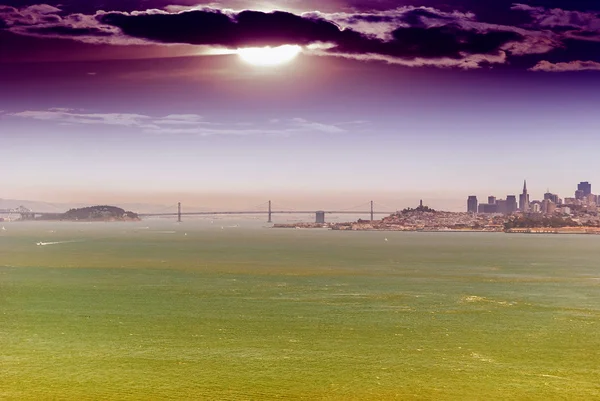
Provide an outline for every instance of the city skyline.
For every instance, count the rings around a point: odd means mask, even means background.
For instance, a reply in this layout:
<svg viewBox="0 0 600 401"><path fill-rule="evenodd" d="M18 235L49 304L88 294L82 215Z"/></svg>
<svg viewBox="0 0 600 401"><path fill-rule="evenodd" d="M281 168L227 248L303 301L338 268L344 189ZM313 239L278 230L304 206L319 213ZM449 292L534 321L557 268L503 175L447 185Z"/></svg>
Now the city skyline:
<svg viewBox="0 0 600 401"><path fill-rule="evenodd" d="M549 186L553 193L570 194L573 181L599 182L594 156L599 145L597 110L600 106L600 29L599 6L586 2L557 0L545 5L538 1L480 3L471 0L364 1L287 1L276 5L272 2L225 1L209 5L185 0L59 2L7 1L0 8L0 106L1 168L0 198L95 204L149 201L160 204L245 205L276 198L303 207L356 204L378 198L383 204L414 205L421 199L436 209L462 211L467 194L514 194L515 183L526 177L531 198L540 198ZM247 48L285 45L298 51L279 64L264 66L270 53L258 53L258 60L249 58ZM188 22L191 30L178 29Z"/></svg>
<svg viewBox="0 0 600 401"><path fill-rule="evenodd" d="M531 198L527 186L527 180L524 180L522 192L518 194L519 199L517 204L517 195L513 194L506 195L506 199L502 199L498 198L494 195L487 196L487 203L479 201L478 195L469 195L467 199L467 211L471 213L493 213L510 214L518 211L523 213L534 212L548 212L541 209L548 207L546 202L550 202L554 205L575 205L579 203L592 206L596 208L598 201L598 196L592 193L592 184L588 181L582 181L578 183L572 196L568 196L551 192L549 187L540 199ZM537 204L536 209L531 208Z"/></svg>
<svg viewBox="0 0 600 401"><path fill-rule="evenodd" d="M248 209L254 206L267 204L266 198L259 193L253 193L249 196L238 197L234 192L227 195L219 194L205 194L192 197L188 194L169 194L166 198L154 197L150 200L132 197L116 203L113 195L106 198L97 196L90 200L64 202L39 199L12 199L0 198L0 209L11 209L16 207L14 202L23 201L36 203L45 206L33 208L37 210L52 211L65 207L72 207L88 206L98 203L114 203L134 207L140 207L142 212L153 211L152 206L176 205L174 199L186 199L188 211L215 210L223 210L227 209L237 210ZM354 202L358 202L363 208L371 202L365 200L370 194L362 192L345 192L342 199L333 199L327 196L304 195L296 193L288 193L274 201L278 209L289 210L313 209L342 210L350 209ZM432 197L425 197L414 192L410 193L395 194L387 193L376 200L378 211L384 210L400 210L406 207L411 207L420 202L424 202L428 206L451 212L459 212L464 210L464 200ZM498 191L491 191L489 195L484 196L474 195L469 195L467 201L467 212L484 212L479 208L483 205L501 205L508 208L508 213L515 211L523 211L518 193L501 195ZM550 200L557 205L585 199L577 196L579 189L575 190L573 194L562 194L551 192L548 187L545 192L539 196L528 197L530 204L541 203L545 200ZM586 195L598 196L592 193L592 184L586 180L576 184L577 189L585 185L588 190ZM524 182L524 192L529 194ZM504 206L502 202L509 202L508 206ZM493 212L485 211L486 214L496 212L495 207ZM2 207L4 202L11 205ZM443 207L444 203L451 207Z"/></svg>

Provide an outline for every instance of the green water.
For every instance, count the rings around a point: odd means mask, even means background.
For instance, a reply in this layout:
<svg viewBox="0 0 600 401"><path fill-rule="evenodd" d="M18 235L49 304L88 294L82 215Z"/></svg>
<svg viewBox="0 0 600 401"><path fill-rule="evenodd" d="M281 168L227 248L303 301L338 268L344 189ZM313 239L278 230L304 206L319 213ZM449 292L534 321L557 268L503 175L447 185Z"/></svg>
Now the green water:
<svg viewBox="0 0 600 401"><path fill-rule="evenodd" d="M256 223L220 229L221 222L158 223L153 221L128 224L5 224L6 231L0 232L0 400L36 399L113 400L147 399L268 400L274 399L341 400L429 399L442 400L600 399L600 237L447 233L393 233L263 229ZM35 242L81 241L43 246Z"/></svg>

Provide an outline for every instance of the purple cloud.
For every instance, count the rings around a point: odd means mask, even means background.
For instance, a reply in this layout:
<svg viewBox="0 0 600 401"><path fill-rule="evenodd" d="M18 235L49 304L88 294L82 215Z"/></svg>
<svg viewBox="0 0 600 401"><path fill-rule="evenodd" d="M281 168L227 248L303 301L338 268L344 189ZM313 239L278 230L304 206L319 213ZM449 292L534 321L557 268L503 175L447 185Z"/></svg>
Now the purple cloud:
<svg viewBox="0 0 600 401"><path fill-rule="evenodd" d="M547 9L543 7L534 7L522 4L515 4L511 9L528 12L533 20L530 26L539 29L539 28L552 30L563 38L568 39L595 41L600 41L600 15L596 12L591 12L564 10L556 8L554 9Z"/></svg>
<svg viewBox="0 0 600 401"><path fill-rule="evenodd" d="M339 134L347 132L346 128L340 127L346 123L325 123L299 118L284 120L278 120L272 124L278 125L270 129L264 129L251 122L225 124L206 121L203 116L195 114L172 114L160 117L154 117L149 115L125 113L92 113L80 110L65 108L52 108L45 110L29 110L5 114L9 117L41 121L61 125L103 125L124 127L147 134L160 135L187 135L204 136L223 135L246 136L254 135L269 136L289 136L301 134ZM4 114L1 110L0 116Z"/></svg>
<svg viewBox="0 0 600 401"><path fill-rule="evenodd" d="M563 72L586 71L600 71L600 63L592 61L579 61L564 62L552 63L548 61L543 60L530 69L532 71L555 72Z"/></svg>
<svg viewBox="0 0 600 401"><path fill-rule="evenodd" d="M66 38L90 43L131 44L184 44L235 49L240 47L294 44L305 46L308 54L342 57L364 60L376 60L410 66L430 65L444 67L457 66L465 68L476 68L483 64L504 63L513 43L527 43L521 32L497 26L477 25L473 15L466 13L446 13L430 8L406 7L384 12L349 14L345 13L329 14L315 12L299 15L278 11L268 13L248 10L238 12L208 8L177 12L155 10L127 13L115 12L111 13L99 12L94 15L72 14L63 16L59 9L51 6L41 6L20 10L12 8L0 9L0 18L9 21L8 28L11 32L28 36Z"/></svg>
<svg viewBox="0 0 600 401"><path fill-rule="evenodd" d="M492 24L478 21L475 14L467 12L446 12L430 7L407 6L385 11L324 13L320 12L297 14L282 11L266 12L248 10L238 11L205 7L198 7L176 11L172 9L125 12L109 12L99 11L93 15L63 13L59 8L42 4L21 9L0 6L0 26L15 34L39 37L62 38L97 44L127 45L131 44L186 45L224 50L222 54L230 53L241 47L295 44L302 46L305 54L320 56L331 56L366 61L377 61L414 67L424 66L453 67L468 69L489 65L510 63L512 57L542 54L564 47L566 38L600 42L600 21L597 14L556 9L550 10L516 3L511 9L529 13L534 21L526 27Z"/></svg>

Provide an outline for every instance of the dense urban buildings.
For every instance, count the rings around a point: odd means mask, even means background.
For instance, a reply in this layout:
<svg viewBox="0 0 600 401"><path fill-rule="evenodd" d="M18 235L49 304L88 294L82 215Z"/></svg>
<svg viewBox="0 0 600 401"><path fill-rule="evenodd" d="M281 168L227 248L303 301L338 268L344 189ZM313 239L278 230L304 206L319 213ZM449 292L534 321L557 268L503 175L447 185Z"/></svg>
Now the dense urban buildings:
<svg viewBox="0 0 600 401"><path fill-rule="evenodd" d="M526 215L540 214L549 215L557 214L566 215L571 215L573 212L583 216L591 215L596 216L598 213L599 196L591 193L591 183L587 182L580 182L578 185L573 197L566 197L562 200L558 194L551 193L549 189L544 195L542 200L531 200L526 181L524 181L522 193L520 194L518 203L515 195L507 195L506 199L499 199L493 195L487 196L487 203L478 204L476 195L469 196L467 200L467 211L471 213L512 215L517 212Z"/></svg>

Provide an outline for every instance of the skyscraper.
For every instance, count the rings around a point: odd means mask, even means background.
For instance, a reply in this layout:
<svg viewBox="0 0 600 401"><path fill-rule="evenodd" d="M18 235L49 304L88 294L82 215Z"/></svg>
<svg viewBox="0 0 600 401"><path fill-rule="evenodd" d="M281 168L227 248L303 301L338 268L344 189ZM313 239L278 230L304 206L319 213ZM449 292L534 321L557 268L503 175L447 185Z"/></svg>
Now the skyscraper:
<svg viewBox="0 0 600 401"><path fill-rule="evenodd" d="M468 212L473 213L477 213L478 209L478 201L476 196L469 196L468 199L467 203L468 208Z"/></svg>
<svg viewBox="0 0 600 401"><path fill-rule="evenodd" d="M496 204L487 204L483 203L478 205L478 212L480 213L491 214L498 213L498 205Z"/></svg>
<svg viewBox="0 0 600 401"><path fill-rule="evenodd" d="M526 181L525 179L523 188L523 192L520 196L519 201L519 210L524 213L529 211L529 195L527 190Z"/></svg>
<svg viewBox="0 0 600 401"><path fill-rule="evenodd" d="M494 196L489 196L488 199L488 204L495 204L496 202L496 197Z"/></svg>
<svg viewBox="0 0 600 401"><path fill-rule="evenodd" d="M507 210L507 213L510 214L516 212L518 208L516 197L515 195L508 195L506 200L507 204L506 206Z"/></svg>
<svg viewBox="0 0 600 401"><path fill-rule="evenodd" d="M545 200L549 200L556 204L560 203L559 202L559 198L557 194L550 193L548 190L547 193L544 194L544 198Z"/></svg>
<svg viewBox="0 0 600 401"><path fill-rule="evenodd" d="M583 191L583 196L585 197L591 194L591 184L588 182L580 182L577 187L578 191Z"/></svg>
<svg viewBox="0 0 600 401"><path fill-rule="evenodd" d="M506 200L502 199L497 199L496 201L497 209L497 213L506 214L508 214L508 205Z"/></svg>

